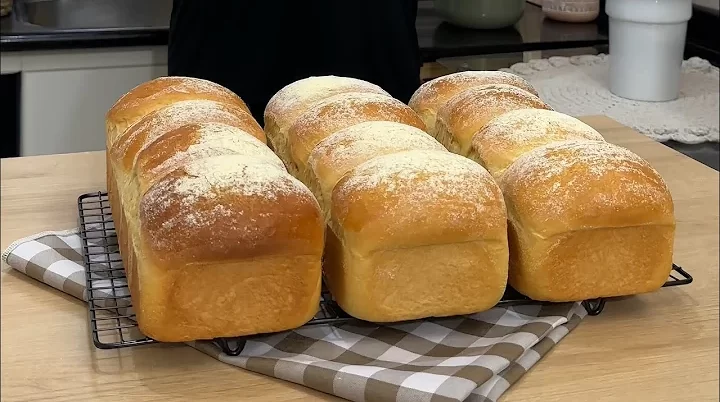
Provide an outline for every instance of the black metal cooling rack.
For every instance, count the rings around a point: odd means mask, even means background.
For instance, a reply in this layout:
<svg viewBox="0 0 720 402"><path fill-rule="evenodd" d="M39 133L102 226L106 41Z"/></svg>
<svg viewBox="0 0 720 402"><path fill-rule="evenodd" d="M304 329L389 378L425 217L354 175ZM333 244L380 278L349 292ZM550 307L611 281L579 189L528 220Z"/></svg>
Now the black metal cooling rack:
<svg viewBox="0 0 720 402"><path fill-rule="evenodd" d="M156 341L143 335L139 330L135 321L125 273L120 256L107 192L97 192L81 195L78 199L79 221L86 275L90 328L94 345L101 349L111 349L155 343ZM336 304L328 290L322 290L319 313L305 325L338 324L353 319ZM215 339L214 343L228 355L235 356L241 352L245 342L243 338ZM664 286L668 287L688 284L693 281L692 276L679 266L673 264L673 271ZM534 302L509 287L499 305L510 305ZM605 306L605 299L587 300L582 303L590 315L599 315Z"/></svg>

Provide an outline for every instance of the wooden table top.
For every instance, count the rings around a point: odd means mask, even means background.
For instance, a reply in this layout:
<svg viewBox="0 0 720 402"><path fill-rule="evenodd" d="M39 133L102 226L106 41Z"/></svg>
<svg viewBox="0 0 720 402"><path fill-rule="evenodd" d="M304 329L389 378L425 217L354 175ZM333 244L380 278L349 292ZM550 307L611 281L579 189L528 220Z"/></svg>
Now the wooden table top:
<svg viewBox="0 0 720 402"><path fill-rule="evenodd" d="M603 314L587 318L503 397L502 402L521 401L717 401L719 396L718 279L718 173L605 117L590 117L583 119L601 132L608 141L627 147L649 161L664 176L674 196L677 221L675 261L696 278L692 285L662 289L656 293L608 302ZM231 367L186 346L153 345L116 350L97 350L89 337L86 305L8 268L4 264L1 275L2 401L133 401L206 400L210 401L331 400L337 399L297 385ZM1 245L4 250L13 240L42 231L76 227L76 200L79 194L105 189L104 152L94 152L1 160Z"/></svg>

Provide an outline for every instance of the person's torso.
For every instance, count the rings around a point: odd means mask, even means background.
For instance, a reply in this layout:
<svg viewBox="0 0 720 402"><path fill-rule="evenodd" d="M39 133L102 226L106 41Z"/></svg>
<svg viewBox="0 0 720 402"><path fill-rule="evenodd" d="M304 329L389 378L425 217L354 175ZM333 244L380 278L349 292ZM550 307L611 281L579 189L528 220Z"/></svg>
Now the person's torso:
<svg viewBox="0 0 720 402"><path fill-rule="evenodd" d="M381 86L397 98L406 101L419 84L420 59L415 28L417 0L388 0L346 1L328 0L307 2L259 0L224 2L211 2L196 0L175 0L171 24L169 68L171 75L191 75L213 80L235 91L249 103L255 116L275 92L288 83L313 75L342 75L368 80Z"/></svg>

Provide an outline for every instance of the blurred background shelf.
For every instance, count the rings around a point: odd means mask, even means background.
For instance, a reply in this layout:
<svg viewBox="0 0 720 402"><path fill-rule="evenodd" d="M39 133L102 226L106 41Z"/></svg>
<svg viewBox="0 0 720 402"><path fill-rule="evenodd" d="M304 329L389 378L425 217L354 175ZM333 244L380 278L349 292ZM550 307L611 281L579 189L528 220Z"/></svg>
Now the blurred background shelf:
<svg viewBox="0 0 720 402"><path fill-rule="evenodd" d="M14 108L5 108L1 117L13 134L3 145L2 157L85 151L104 149L104 139L96 134L104 128L103 116L114 100L137 84L167 74L168 23L173 0L15 0L12 14L0 18L0 49L2 53L2 97L14 100ZM419 0L416 27L424 65L421 72L423 80L462 70L494 70L532 59L608 52L607 17L604 12L592 23L576 24L557 22L545 18L539 6L528 2L522 17L514 26L496 30L476 30L457 27L445 22L434 8L432 0ZM716 0L694 0L696 4L689 26L685 58L699 56L716 65L720 62L720 47L716 33L718 14ZM701 144L697 146L678 144L675 148L716 167L717 144ZM80 110L84 118L76 118Z"/></svg>

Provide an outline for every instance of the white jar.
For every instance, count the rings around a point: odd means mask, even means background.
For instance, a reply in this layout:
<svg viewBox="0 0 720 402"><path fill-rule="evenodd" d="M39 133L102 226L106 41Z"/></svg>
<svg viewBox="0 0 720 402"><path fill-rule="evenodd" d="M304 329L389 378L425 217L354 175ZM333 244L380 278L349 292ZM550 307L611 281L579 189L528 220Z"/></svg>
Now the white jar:
<svg viewBox="0 0 720 402"><path fill-rule="evenodd" d="M610 64L609 83L611 92L623 98L645 101L668 101L678 98L687 26L692 13L692 0L607 0L606 10L609 20Z"/></svg>

